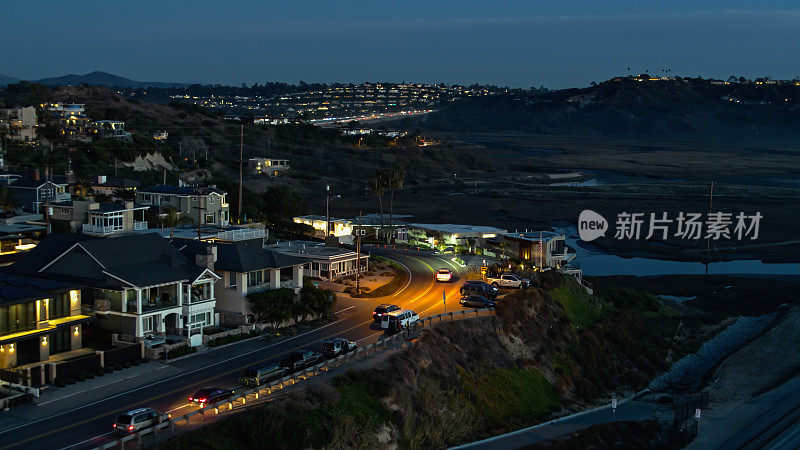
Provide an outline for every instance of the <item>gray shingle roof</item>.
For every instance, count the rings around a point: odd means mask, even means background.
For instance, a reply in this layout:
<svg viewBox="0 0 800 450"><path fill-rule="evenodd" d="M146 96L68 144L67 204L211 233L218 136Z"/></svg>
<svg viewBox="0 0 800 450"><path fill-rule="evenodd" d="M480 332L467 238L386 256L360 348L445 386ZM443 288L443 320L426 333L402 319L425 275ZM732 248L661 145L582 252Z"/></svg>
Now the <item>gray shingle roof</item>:
<svg viewBox="0 0 800 450"><path fill-rule="evenodd" d="M215 270L222 270L243 273L258 270L289 267L306 263L307 259L282 254L268 249L264 249L259 246L240 242L241 243L217 243L217 260L214 266ZM175 239L172 244L188 257L193 259L196 254L208 244L203 243L192 240Z"/></svg>

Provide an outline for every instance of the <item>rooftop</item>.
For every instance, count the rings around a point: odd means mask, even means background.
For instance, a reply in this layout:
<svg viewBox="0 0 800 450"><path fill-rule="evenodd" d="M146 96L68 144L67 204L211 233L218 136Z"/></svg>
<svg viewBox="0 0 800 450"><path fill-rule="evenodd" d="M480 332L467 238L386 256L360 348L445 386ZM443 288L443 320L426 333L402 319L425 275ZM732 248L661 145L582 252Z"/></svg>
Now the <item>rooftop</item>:
<svg viewBox="0 0 800 450"><path fill-rule="evenodd" d="M414 223L408 223L409 226L443 233L454 234L469 234L473 233L478 234L499 234L506 233L507 230L497 228L488 226L461 225L459 224L436 224Z"/></svg>
<svg viewBox="0 0 800 450"><path fill-rule="evenodd" d="M8 273L0 272L0 305L19 303L28 300L40 299L45 298L54 293L62 293L72 289L82 287L78 284L46 279L36 278Z"/></svg>
<svg viewBox="0 0 800 450"><path fill-rule="evenodd" d="M283 268L303 264L307 261L302 258L288 255L269 249L265 249L258 245L243 243L222 243L216 244L217 252L217 260L214 265L214 269L243 273L252 271L275 268ZM211 244L192 240L174 239L170 243L186 256L192 258Z"/></svg>
<svg viewBox="0 0 800 450"><path fill-rule="evenodd" d="M543 239L550 239L555 237L564 236L562 233L558 233L550 231L524 231L526 232L502 233L504 237L515 239L531 241L539 241L540 237Z"/></svg>
<svg viewBox="0 0 800 450"><path fill-rule="evenodd" d="M338 257L355 256L356 252L346 248L324 246L324 243L312 241L283 241L269 246L269 249L288 255L311 258L320 258L333 259Z"/></svg>
<svg viewBox="0 0 800 450"><path fill-rule="evenodd" d="M215 187L198 187L178 186L157 185L139 189L139 193L150 193L169 194L183 196L199 195L197 194L207 195L214 193L221 195L227 194L228 193Z"/></svg>

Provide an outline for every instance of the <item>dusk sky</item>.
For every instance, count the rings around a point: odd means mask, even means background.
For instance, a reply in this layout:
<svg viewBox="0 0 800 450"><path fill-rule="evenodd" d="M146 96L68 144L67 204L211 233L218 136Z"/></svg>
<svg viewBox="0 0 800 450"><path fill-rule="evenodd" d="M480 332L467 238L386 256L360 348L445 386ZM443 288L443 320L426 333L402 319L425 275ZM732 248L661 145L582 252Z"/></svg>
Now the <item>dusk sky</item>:
<svg viewBox="0 0 800 450"><path fill-rule="evenodd" d="M673 74L726 78L732 74L753 77L768 75L780 80L800 75L800 8L796 1L617 1L580 0L571 2L509 1L420 1L388 2L359 0L287 2L249 1L225 2L204 0L184 1L91 2L77 1L9 2L3 6L3 28L0 32L0 74L26 79L33 79L99 70L142 81L192 82L234 84L273 81L341 82L396 81L494 84L524 87L543 85L552 88L581 86L619 74L645 72L656 74L669 67Z"/></svg>

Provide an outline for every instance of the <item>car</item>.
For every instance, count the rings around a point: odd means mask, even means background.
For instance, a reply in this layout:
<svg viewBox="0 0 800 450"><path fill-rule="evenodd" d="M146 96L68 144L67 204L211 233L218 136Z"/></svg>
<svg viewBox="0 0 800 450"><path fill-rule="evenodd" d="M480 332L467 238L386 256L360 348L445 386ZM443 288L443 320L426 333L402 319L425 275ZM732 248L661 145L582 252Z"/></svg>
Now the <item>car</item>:
<svg viewBox="0 0 800 450"><path fill-rule="evenodd" d="M166 414L147 407L137 408L124 414L118 415L113 426L113 431L117 433L128 434L134 433L146 428L154 426L164 422L170 420L170 416Z"/></svg>
<svg viewBox="0 0 800 450"><path fill-rule="evenodd" d="M436 281L441 282L450 282L452 278L452 272L447 268L441 268L437 271L436 276Z"/></svg>
<svg viewBox="0 0 800 450"><path fill-rule="evenodd" d="M203 406L215 403L228 398L234 395L234 390L212 387L207 387L199 390L193 395L189 397L189 401Z"/></svg>
<svg viewBox="0 0 800 450"><path fill-rule="evenodd" d="M498 294L498 287L482 281L471 280L465 282L463 286L459 289L462 296L475 295L479 295L493 300Z"/></svg>
<svg viewBox="0 0 800 450"><path fill-rule="evenodd" d="M289 373L309 367L320 362L322 362L323 358L321 354L307 349L303 349L294 351L286 358L281 361L280 365L286 369Z"/></svg>
<svg viewBox="0 0 800 450"><path fill-rule="evenodd" d="M495 302L484 297L479 295L469 295L460 299L459 303L463 306L467 307L476 308L486 308L495 306Z"/></svg>
<svg viewBox="0 0 800 450"><path fill-rule="evenodd" d="M388 313L384 315L381 323L381 327L389 331L399 331L419 321L419 317L418 314L410 310L399 310Z"/></svg>
<svg viewBox="0 0 800 450"><path fill-rule="evenodd" d="M446 247L442 250L442 253L446 254L449 253L455 253L455 251L454 247L450 246Z"/></svg>
<svg viewBox="0 0 800 450"><path fill-rule="evenodd" d="M144 342L145 346L150 348L158 346L166 343L166 338L162 336L152 335L146 335L144 338Z"/></svg>
<svg viewBox="0 0 800 450"><path fill-rule="evenodd" d="M500 288L514 288L527 289L530 285L530 280L521 277L515 274L503 274L498 277L487 277L486 281L492 285L496 286Z"/></svg>
<svg viewBox="0 0 800 450"><path fill-rule="evenodd" d="M287 370L278 363L273 362L260 366L252 366L246 369L245 370L240 378L242 384L247 387L255 387L283 377Z"/></svg>
<svg viewBox="0 0 800 450"><path fill-rule="evenodd" d="M325 340L321 342L322 348L322 353L325 357L332 358L355 350L357 347L357 343L343 338L333 338L335 339Z"/></svg>
<svg viewBox="0 0 800 450"><path fill-rule="evenodd" d="M374 322L381 322L382 316L387 313L393 311L400 310L399 306L392 304L382 304L375 308L373 314L373 318Z"/></svg>

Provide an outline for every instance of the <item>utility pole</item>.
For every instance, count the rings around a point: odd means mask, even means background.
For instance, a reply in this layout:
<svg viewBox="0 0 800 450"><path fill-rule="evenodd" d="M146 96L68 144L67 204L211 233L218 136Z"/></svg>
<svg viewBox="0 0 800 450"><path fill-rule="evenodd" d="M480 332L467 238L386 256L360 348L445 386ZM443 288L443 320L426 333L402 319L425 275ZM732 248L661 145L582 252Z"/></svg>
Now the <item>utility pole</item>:
<svg viewBox="0 0 800 450"><path fill-rule="evenodd" d="M240 126L240 140L239 175L239 179L238 202L238 220L241 224L242 210L242 175L243 153L243 123Z"/></svg>
<svg viewBox="0 0 800 450"><path fill-rule="evenodd" d="M51 235L51 210L49 198L46 201L45 207L46 221L46 235L49 236Z"/></svg>
<svg viewBox="0 0 800 450"><path fill-rule="evenodd" d="M198 209L198 242L201 242L202 238L202 233L203 217L204 219L203 213L202 194L198 188L197 192L198 198L198 206L195 208Z"/></svg>
<svg viewBox="0 0 800 450"><path fill-rule="evenodd" d="M330 184L326 182L326 223L325 238L329 237L330 231L330 207L329 209L331 199Z"/></svg>
<svg viewBox="0 0 800 450"><path fill-rule="evenodd" d="M360 210L359 215L357 236L356 261L356 293L360 295L360 266L361 238L362 234L361 221L361 216L362 212Z"/></svg>

